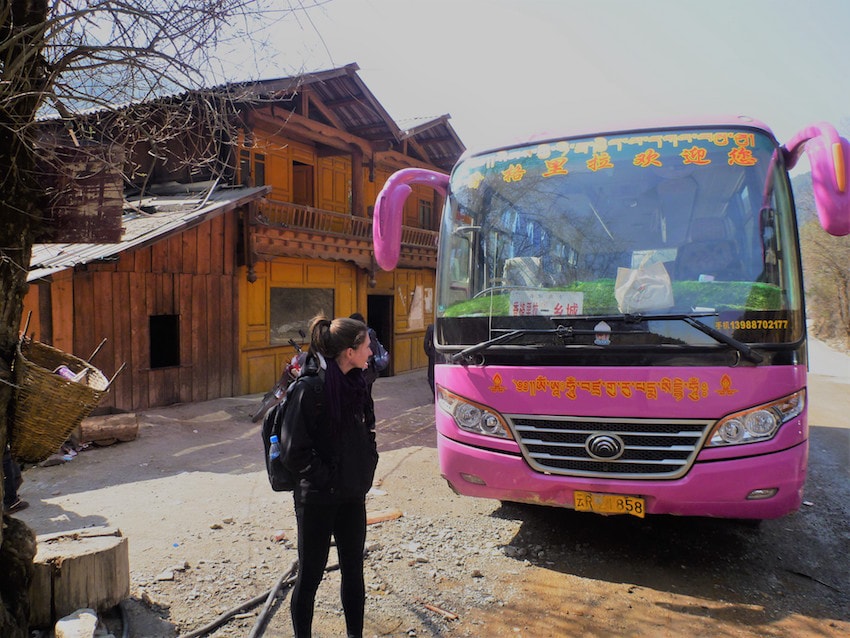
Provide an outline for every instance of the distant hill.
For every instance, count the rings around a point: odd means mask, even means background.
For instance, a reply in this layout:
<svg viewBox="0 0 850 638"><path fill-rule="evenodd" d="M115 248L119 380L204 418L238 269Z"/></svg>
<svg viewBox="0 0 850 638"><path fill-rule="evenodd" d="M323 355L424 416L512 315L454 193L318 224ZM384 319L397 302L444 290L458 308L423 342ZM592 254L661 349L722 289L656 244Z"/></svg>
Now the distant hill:
<svg viewBox="0 0 850 638"><path fill-rule="evenodd" d="M794 176L791 179L792 188L796 204L796 208L798 223L801 226L807 222L817 218L817 214L813 197L811 172Z"/></svg>

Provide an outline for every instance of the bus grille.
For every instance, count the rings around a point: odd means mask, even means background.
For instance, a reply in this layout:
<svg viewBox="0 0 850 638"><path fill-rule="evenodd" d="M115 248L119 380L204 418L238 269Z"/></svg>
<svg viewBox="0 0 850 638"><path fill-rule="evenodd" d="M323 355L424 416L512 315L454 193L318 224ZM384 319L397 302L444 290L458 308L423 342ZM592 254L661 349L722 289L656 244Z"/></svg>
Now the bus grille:
<svg viewBox="0 0 850 638"><path fill-rule="evenodd" d="M577 419L566 417L546 417L512 416L510 420L514 436L521 448L525 460L537 471L561 475L639 479L678 478L688 471L714 421L698 420Z"/></svg>

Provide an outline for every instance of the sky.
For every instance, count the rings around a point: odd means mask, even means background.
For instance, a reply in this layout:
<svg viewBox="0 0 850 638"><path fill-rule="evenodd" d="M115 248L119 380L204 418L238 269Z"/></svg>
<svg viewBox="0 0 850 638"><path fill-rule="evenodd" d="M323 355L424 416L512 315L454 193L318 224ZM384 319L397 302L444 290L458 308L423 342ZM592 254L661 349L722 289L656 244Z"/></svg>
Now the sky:
<svg viewBox="0 0 850 638"><path fill-rule="evenodd" d="M451 124L467 148L490 146L544 132L719 114L749 115L768 124L782 143L806 125L827 120L847 135L850 130L850 0L332 0L292 14L272 30L276 54L264 54L250 70L252 77L266 79L357 63L362 80L395 121L451 114ZM292 0L305 7L316 0Z"/></svg>

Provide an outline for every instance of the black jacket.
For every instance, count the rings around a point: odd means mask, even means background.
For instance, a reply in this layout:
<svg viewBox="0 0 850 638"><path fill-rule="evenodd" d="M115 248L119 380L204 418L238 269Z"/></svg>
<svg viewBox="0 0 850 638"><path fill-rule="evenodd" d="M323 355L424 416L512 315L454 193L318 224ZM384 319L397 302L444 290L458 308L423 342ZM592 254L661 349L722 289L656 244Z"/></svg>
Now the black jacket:
<svg viewBox="0 0 850 638"><path fill-rule="evenodd" d="M325 503L363 500L371 487L378 458L374 429L375 419L372 403L368 400L361 406L344 406L342 423L333 424L328 416L322 371L317 357L309 355L305 363L286 412L284 426L291 436L281 456L283 463L298 479L294 492L295 499L300 502Z"/></svg>

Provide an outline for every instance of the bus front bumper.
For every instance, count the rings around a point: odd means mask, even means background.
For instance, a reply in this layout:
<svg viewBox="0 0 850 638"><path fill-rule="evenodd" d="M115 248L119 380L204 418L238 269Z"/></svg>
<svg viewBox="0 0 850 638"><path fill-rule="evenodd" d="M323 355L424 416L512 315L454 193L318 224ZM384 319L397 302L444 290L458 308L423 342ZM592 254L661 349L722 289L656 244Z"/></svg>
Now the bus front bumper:
<svg viewBox="0 0 850 638"><path fill-rule="evenodd" d="M578 491L639 497L645 501L645 513L690 516L754 519L779 518L800 508L806 474L808 447L807 440L789 449L765 455L727 460L695 463L683 478L667 480L618 480L545 474L532 470L521 456L465 445L438 433L438 450L441 472L453 490L462 495L525 503L575 508L574 493ZM759 495L770 494L774 489L774 494L766 498L753 498Z"/></svg>

